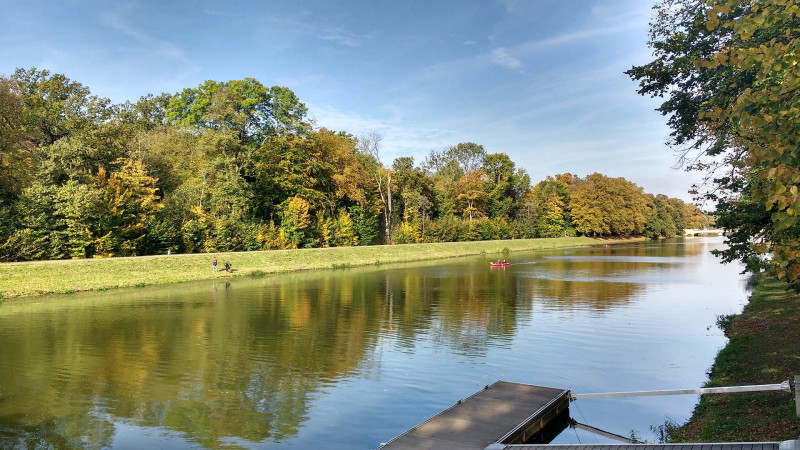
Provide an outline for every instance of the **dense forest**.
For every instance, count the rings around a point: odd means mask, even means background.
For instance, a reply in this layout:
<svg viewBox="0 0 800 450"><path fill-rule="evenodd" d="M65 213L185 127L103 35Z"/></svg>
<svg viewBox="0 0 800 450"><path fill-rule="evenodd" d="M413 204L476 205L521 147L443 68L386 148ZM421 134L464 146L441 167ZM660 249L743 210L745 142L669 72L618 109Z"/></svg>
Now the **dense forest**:
<svg viewBox="0 0 800 450"><path fill-rule="evenodd" d="M687 228L705 227L709 220L696 206L662 195L650 195L632 182L595 173L582 178L571 174L554 175L532 186L529 175L503 153L489 153L480 145L465 142L430 154L420 163L409 157L396 158L388 167L381 159L382 136L373 132L358 136L317 126L307 115L307 108L288 87L267 87L253 78L223 82L209 81L175 94L146 95L135 102L116 104L90 93L89 88L60 74L34 69L18 69L12 76L0 77L0 260L9 261L223 251L232 251L563 236L567 235L671 237Z"/></svg>

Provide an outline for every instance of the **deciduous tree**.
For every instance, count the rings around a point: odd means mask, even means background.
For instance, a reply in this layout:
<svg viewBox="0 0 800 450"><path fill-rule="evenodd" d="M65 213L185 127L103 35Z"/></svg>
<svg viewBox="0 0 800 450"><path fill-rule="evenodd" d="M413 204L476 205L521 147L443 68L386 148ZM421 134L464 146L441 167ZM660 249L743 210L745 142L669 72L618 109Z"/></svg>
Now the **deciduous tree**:
<svg viewBox="0 0 800 450"><path fill-rule="evenodd" d="M798 41L800 37L800 13L795 0L664 0L656 4L656 18L651 25L650 45L654 50L655 61L631 69L628 74L640 82L640 94L667 97L658 110L669 116L668 123L672 129L672 144L680 149L688 166L705 171L712 184L705 192L707 198L719 202L720 222L733 233L727 250L720 251L724 261L743 260L751 271L764 266L753 262L771 255L772 265L779 277L789 280L794 288L800 290L800 195L800 166L797 149L800 144L800 111L797 107L800 88L800 68L798 64Z"/></svg>

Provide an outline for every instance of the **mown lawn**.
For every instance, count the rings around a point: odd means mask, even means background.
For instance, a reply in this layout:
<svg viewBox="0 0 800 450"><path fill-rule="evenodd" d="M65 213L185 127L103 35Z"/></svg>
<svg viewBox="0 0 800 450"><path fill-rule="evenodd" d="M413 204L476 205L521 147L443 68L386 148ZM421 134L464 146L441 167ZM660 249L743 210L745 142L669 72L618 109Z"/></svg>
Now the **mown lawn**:
<svg viewBox="0 0 800 450"><path fill-rule="evenodd" d="M721 322L730 340L727 346L717 356L708 386L722 386L777 383L789 379L800 373L800 295L785 291L786 284L775 279L765 278L759 282L742 314L724 318ZM672 442L718 442L773 441L796 439L800 436L800 423L795 415L795 404L792 394L781 392L703 395L690 421L671 433Z"/></svg>
<svg viewBox="0 0 800 450"><path fill-rule="evenodd" d="M509 240L384 246L347 247L249 252L146 256L142 257L9 263L0 264L0 299L54 293L60 293L162 284L237 276L250 276L311 269L332 269L366 265L437 259L481 254L500 255L505 250L512 252L517 251L592 246L612 241L581 237ZM215 257L219 260L218 273L212 273L211 260ZM234 273L227 273L222 269L225 261L232 263Z"/></svg>

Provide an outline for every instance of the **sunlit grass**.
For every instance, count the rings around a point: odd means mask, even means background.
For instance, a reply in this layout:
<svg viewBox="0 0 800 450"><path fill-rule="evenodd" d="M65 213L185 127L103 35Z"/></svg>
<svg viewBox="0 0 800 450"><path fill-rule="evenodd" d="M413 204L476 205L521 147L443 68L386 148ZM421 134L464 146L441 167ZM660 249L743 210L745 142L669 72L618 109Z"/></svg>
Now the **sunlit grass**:
<svg viewBox="0 0 800 450"><path fill-rule="evenodd" d="M800 295L788 292L786 283L774 279L766 278L759 282L742 314L720 318L719 323L724 329L730 340L726 347L720 351L712 368L709 386L723 386L778 383L800 373L800 352L797 344L800 339ZM715 395L704 395L689 422L671 433L672 440L691 442L718 442L775 441L794 439L800 434L800 423L795 416L795 404L791 393L756 392L750 393Z"/></svg>
<svg viewBox="0 0 800 450"><path fill-rule="evenodd" d="M0 263L0 299L51 293L60 293L173 283L238 276L255 276L292 271L320 269L345 269L349 267L446 258L482 254L503 255L504 250L512 252L517 251L590 246L610 242L586 237L511 240L380 246L348 247L250 252L147 256L143 257L13 263ZM217 273L212 273L211 261L215 256L219 261ZM225 261L232 263L233 273L224 272Z"/></svg>

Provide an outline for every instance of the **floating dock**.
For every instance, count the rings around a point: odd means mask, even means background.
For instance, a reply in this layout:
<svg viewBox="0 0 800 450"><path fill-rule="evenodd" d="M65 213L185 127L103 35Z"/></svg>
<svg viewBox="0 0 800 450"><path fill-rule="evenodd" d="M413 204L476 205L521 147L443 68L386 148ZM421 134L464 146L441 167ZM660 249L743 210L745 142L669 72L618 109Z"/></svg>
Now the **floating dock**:
<svg viewBox="0 0 800 450"><path fill-rule="evenodd" d="M526 442L550 422L568 409L570 399L568 390L501 381L497 381L479 392L386 443L380 448L389 450L408 449L439 449L450 448L482 450L493 444L520 444Z"/></svg>
<svg viewBox="0 0 800 450"><path fill-rule="evenodd" d="M610 398L615 397L769 391L795 391L798 413L800 417L800 394L796 388L800 381L800 376L796 376L794 386L789 380L779 384L656 391L647 391L589 394L575 394L563 389L500 381L487 386L482 390L379 447L387 450L411 449L534 450L800 450L800 440L777 442L654 444L643 444L551 445L547 444L570 423L568 408L570 402L582 398ZM626 441L624 437L597 430L612 438Z"/></svg>
<svg viewBox="0 0 800 450"><path fill-rule="evenodd" d="M665 444L640 444L618 445L614 444L602 445L573 445L569 444L551 445L512 445L501 447L510 450L774 450L785 449L790 450L797 441L787 441L785 442L756 442L734 443L707 443Z"/></svg>

